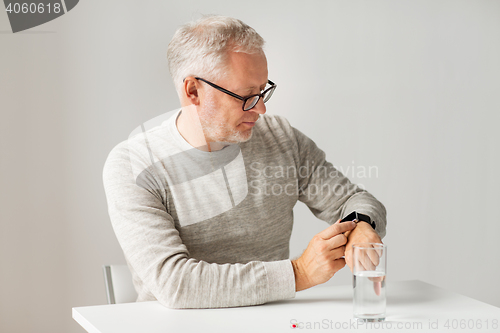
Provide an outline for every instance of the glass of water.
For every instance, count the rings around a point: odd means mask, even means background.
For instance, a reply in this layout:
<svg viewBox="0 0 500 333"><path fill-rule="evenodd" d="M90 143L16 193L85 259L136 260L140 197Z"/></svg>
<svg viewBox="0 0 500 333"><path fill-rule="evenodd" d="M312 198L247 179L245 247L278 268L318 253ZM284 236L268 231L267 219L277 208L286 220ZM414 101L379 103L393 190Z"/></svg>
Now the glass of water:
<svg viewBox="0 0 500 333"><path fill-rule="evenodd" d="M387 246L381 243L359 243L353 245L353 266L354 316L357 320L367 322L376 322L385 320L386 314L386 258Z"/></svg>

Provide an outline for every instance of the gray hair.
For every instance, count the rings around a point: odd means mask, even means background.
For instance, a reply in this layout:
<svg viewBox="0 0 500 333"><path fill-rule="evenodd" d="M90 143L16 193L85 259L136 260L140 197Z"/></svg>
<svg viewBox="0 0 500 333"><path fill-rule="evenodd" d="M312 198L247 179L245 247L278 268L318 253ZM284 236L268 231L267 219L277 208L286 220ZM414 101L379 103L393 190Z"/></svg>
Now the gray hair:
<svg viewBox="0 0 500 333"><path fill-rule="evenodd" d="M177 30L168 46L167 56L169 64L169 70L179 96L181 96L183 80L188 76L199 76L209 80L219 80L226 72L227 60L229 52L257 53L263 51L264 39L252 28L240 20L234 18L221 16L206 16L196 21L185 24Z"/></svg>

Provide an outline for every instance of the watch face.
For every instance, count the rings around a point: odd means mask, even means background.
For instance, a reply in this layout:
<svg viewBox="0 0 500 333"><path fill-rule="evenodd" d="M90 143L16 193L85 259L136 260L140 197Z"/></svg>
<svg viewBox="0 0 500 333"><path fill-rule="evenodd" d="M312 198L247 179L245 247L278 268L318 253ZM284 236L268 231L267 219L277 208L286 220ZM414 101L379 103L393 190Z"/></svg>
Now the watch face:
<svg viewBox="0 0 500 333"><path fill-rule="evenodd" d="M358 218L357 214L358 215L356 211L354 211L352 212L341 220L340 222L344 222L357 220Z"/></svg>

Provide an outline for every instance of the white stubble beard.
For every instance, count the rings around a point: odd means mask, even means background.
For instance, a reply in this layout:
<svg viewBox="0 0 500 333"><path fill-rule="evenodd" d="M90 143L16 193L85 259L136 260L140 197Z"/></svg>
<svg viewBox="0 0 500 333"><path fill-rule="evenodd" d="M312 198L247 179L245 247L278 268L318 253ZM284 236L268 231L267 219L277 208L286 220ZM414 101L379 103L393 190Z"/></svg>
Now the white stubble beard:
<svg viewBox="0 0 500 333"><path fill-rule="evenodd" d="M253 133L252 128L243 132L239 131L235 128L229 128L230 125L222 119L218 119L218 111L212 95L206 97L204 110L201 113L200 120L206 140L215 142L238 143L245 142L251 139Z"/></svg>

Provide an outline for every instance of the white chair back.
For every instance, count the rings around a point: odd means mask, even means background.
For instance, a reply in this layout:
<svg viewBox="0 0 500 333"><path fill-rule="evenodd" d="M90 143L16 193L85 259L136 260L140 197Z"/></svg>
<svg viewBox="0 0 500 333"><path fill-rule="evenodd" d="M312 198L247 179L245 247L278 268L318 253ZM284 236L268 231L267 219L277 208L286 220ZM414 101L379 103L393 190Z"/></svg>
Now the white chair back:
<svg viewBox="0 0 500 333"><path fill-rule="evenodd" d="M115 304L135 302L138 296L136 291L133 285L132 278L129 268L125 265L105 265L103 267L106 289L108 304Z"/></svg>

